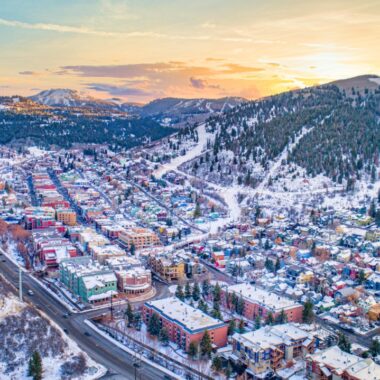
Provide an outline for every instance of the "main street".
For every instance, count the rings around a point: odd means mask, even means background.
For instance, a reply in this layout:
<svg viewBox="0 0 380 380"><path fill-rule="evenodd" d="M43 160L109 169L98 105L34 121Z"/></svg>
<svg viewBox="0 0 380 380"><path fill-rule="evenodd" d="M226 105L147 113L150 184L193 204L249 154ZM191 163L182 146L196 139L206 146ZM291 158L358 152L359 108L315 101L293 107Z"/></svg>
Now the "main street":
<svg viewBox="0 0 380 380"><path fill-rule="evenodd" d="M65 331L68 336L76 342L81 349L89 354L94 360L107 368L109 372L101 379L134 379L135 368L133 365L134 357L94 331L84 323L86 319L98 316L104 312L104 310L94 310L84 313L73 314L65 317L65 315L68 311L64 305L48 292L45 288L32 278L30 274L23 272L23 285L24 299L32 304L44 313ZM0 273L13 285L18 289L19 275L19 268L6 255L4 251L0 249L1 254L0 259ZM141 365L137 372L138 379L156 380L166 378L164 373L157 368L141 361ZM31 296L27 294L27 290L32 290L34 294Z"/></svg>

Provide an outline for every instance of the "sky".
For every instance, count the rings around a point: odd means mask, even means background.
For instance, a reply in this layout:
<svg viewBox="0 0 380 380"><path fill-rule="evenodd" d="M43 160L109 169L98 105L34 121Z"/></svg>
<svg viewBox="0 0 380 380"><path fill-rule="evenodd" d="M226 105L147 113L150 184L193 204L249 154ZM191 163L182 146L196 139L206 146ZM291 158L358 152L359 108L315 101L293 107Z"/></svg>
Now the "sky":
<svg viewBox="0 0 380 380"><path fill-rule="evenodd" d="M156 98L169 97L183 97L187 98L237 96L254 99L289 90L364 74L380 74L380 0L140 0L0 0L0 95L29 95L51 88L72 88L88 95L105 99L119 98L125 101L144 103Z"/></svg>

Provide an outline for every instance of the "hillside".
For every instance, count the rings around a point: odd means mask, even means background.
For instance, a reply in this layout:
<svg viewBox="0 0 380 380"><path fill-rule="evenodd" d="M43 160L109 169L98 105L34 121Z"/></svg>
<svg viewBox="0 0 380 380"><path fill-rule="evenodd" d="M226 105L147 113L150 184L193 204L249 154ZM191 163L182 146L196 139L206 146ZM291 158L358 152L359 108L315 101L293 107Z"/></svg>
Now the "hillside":
<svg viewBox="0 0 380 380"><path fill-rule="evenodd" d="M240 104L247 101L246 99L235 97L225 97L227 98L213 99L206 99L202 98L196 99L170 98L157 99L145 105L139 109L139 114L145 116L153 117L159 121L169 125L181 125L190 124L196 122L202 122L209 116L213 114L225 112L230 110Z"/></svg>
<svg viewBox="0 0 380 380"><path fill-rule="evenodd" d="M57 327L53 325L33 307L17 299L13 294L11 287L0 275L0 379L26 379L28 362L34 351L38 351L42 358L45 379L62 379L69 380L73 379L88 380L98 378L97 374L103 371L102 367L95 364L87 355L83 354L74 342L64 336L63 332Z"/></svg>
<svg viewBox="0 0 380 380"><path fill-rule="evenodd" d="M364 76L334 83L285 93L260 100L245 103L223 114L207 118L206 129L210 135L206 151L196 158L183 164L181 168L188 173L215 183L227 186L238 185L246 186L262 193L268 190L273 192L302 191L303 187L313 192L335 187L350 190L364 181L369 184L375 182L379 177L380 129L380 85L375 85L379 78L375 76Z"/></svg>
<svg viewBox="0 0 380 380"><path fill-rule="evenodd" d="M115 147L123 147L127 148L142 144L148 141L159 139L172 133L173 129L161 127L155 120L138 117L131 117L122 112L116 113L103 108L98 109L81 106L57 106L41 104L28 98L18 97L0 97L0 144L28 141L39 146L48 147L52 144L67 148L76 143L89 143L108 144Z"/></svg>

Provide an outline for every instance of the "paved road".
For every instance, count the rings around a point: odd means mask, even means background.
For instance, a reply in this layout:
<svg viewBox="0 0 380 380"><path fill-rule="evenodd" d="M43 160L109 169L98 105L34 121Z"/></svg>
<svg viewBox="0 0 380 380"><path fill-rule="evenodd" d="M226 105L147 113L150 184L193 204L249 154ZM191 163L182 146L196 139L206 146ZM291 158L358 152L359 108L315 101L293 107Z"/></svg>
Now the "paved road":
<svg viewBox="0 0 380 380"><path fill-rule="evenodd" d="M127 353L123 350L112 344L108 340L96 333L83 322L88 318L96 316L104 312L104 310L93 310L87 313L75 314L66 319L62 316L67 313L67 309L38 283L31 279L29 273L23 273L23 284L24 298L33 304L48 316L63 329L67 332L68 336L74 340L82 350L88 353L93 359L107 368L109 372L101 379L135 379L133 363L133 356ZM18 267L4 255L4 251L0 250L2 254L0 257L0 273L18 289ZM157 380L164 378L164 373L158 369L143 362L137 374L137 379ZM29 289L35 292L33 296L26 295ZM83 335L87 331L91 336Z"/></svg>

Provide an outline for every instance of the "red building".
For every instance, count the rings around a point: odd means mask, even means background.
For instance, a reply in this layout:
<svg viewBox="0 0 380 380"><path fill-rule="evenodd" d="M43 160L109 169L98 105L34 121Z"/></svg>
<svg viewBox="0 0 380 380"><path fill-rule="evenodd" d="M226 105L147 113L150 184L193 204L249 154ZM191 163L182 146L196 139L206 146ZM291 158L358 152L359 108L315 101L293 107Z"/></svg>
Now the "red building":
<svg viewBox="0 0 380 380"><path fill-rule="evenodd" d="M226 291L222 289L224 293L224 304L232 307L231 298L234 293L238 298L242 298L244 302L243 316L253 321L257 316L265 320L270 311L275 319L278 316L283 312L285 313L288 322L302 322L302 315L303 307L302 305L287 298L246 283L243 283L227 287L228 303L226 297Z"/></svg>
<svg viewBox="0 0 380 380"><path fill-rule="evenodd" d="M169 335L169 339L179 345L183 350L187 351L191 342L199 343L207 330L213 343L217 347L224 347L227 343L227 334L228 326L224 323L211 317L199 310L181 301L177 297L169 298L146 302L143 308L143 320L147 325L153 313L156 313L159 317L163 327L165 327Z"/></svg>

